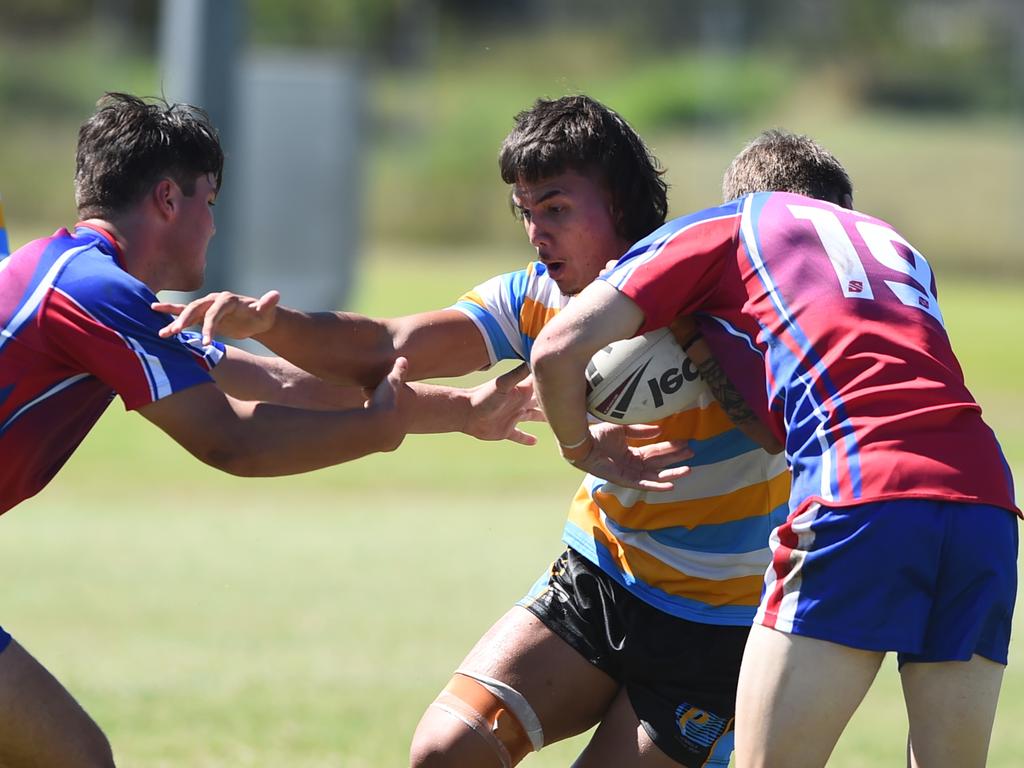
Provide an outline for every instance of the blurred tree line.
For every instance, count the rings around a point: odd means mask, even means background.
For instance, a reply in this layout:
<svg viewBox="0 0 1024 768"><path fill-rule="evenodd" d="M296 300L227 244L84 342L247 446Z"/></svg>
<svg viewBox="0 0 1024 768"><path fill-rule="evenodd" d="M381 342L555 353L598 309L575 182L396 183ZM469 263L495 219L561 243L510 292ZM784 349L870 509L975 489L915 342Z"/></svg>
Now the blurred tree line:
<svg viewBox="0 0 1024 768"><path fill-rule="evenodd" d="M356 51L376 66L417 67L434 62L450 41L530 33L535 30L562 28L606 34L610 31L649 54L687 47L737 52L755 49L783 51L807 67L826 63L843 67L864 103L911 110L1005 110L1019 107L1024 89L1024 4L1018 0L640 0L627 4L614 0L519 0L515 3L495 3L488 0L241 0L247 12L250 38L255 45L295 46ZM5 0L0 7L0 39L82 34L83 29L103 34L110 44L139 54L155 53L161 0Z"/></svg>
<svg viewBox="0 0 1024 768"><path fill-rule="evenodd" d="M1019 138L1024 95L1024 0L634 0L519 0L514 4L473 0L229 0L241 4L249 50L290 49L344 54L366 77L364 206L367 241L442 248L479 243L521 245L522 236L509 217L506 188L496 174L495 155L515 113L539 98L586 91L618 110L636 126L668 169L673 215L714 202L723 166L744 141L769 124L815 134L836 151L859 180L858 203L885 213L896 226L911 221L929 257L979 271L1024 275L1024 264L1012 225L1022 202L1014 171L1024 159ZM15 241L74 218L71 191L76 130L103 91L114 89L149 95L162 92L159 26L166 6L188 0L0 0L0 185Z"/></svg>

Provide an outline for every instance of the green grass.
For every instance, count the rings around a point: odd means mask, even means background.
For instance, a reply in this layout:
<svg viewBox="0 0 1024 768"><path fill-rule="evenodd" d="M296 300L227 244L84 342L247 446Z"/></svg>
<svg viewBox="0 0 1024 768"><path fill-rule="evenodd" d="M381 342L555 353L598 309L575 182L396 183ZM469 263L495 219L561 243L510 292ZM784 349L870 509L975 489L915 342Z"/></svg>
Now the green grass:
<svg viewBox="0 0 1024 768"><path fill-rule="evenodd" d="M559 459L542 426L540 446L481 445L461 436L410 437L399 451L297 478L258 480L231 479L196 463L166 437L116 403L50 487L0 520L0 577L7 585L1 622L66 683L109 733L123 766L262 766L374 768L402 765L418 717L480 634L513 603L559 550L560 527L579 476ZM1020 284L942 280L943 308L967 375L1019 474L1024 477L1024 421L1016 414L1022 372L1013 330L1021 325ZM524 249L417 254L375 248L362 273L357 307L379 314L441 307L483 278L521 265ZM902 764L905 719L894 664L889 661L841 741L830 766L849 768ZM993 739L990 766L1010 768L1024 751L1024 733L1014 725L1024 717L1024 647L1015 640ZM584 736L529 757L525 766L553 768L570 764Z"/></svg>

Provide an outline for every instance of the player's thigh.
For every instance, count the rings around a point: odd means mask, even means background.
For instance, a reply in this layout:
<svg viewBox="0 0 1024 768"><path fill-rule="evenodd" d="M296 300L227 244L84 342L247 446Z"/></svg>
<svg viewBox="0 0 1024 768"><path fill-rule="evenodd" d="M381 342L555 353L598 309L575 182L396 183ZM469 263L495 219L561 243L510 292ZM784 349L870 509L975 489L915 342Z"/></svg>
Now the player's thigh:
<svg viewBox="0 0 1024 768"><path fill-rule="evenodd" d="M880 652L866 651L811 638L788 634L758 625L753 625L744 654L739 679L736 722L736 763L744 768L774 767L797 768L824 766L846 724L874 680L884 655Z"/></svg>
<svg viewBox="0 0 1024 768"><path fill-rule="evenodd" d="M971 660L934 663L906 663L900 670L908 714L913 766L969 768L985 765L998 697L1005 667L976 654Z"/></svg>
<svg viewBox="0 0 1024 768"><path fill-rule="evenodd" d="M22 768L46 767L75 768L105 768L114 764L109 743L98 726L54 677L14 640L0 654L0 765Z"/></svg>
<svg viewBox="0 0 1024 768"><path fill-rule="evenodd" d="M549 744L583 732L599 721L618 690L618 683L591 663L526 609L516 606L498 620L478 642L459 666L459 672L499 682L521 696L535 715L543 731L543 743ZM468 766L498 765L493 747L460 718L436 702L426 710L414 734L411 752L413 764L423 766L437 765Z"/></svg>
<svg viewBox="0 0 1024 768"><path fill-rule="evenodd" d="M625 768L631 766L646 768L678 768L680 764L655 745L640 722L625 689L619 691L587 746L573 764L573 768Z"/></svg>

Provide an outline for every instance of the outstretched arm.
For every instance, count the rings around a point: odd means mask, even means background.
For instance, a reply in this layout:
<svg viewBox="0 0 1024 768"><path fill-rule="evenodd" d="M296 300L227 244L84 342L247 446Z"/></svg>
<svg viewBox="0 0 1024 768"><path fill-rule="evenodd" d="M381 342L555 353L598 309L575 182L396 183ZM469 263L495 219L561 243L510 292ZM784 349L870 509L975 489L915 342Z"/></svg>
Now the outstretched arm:
<svg viewBox="0 0 1024 768"><path fill-rule="evenodd" d="M166 432L199 460L231 474L246 476L275 476L301 473L351 460L374 452L395 450L408 430L412 412L403 404L405 360L399 359L364 407L338 411L314 411L260 402L240 400L224 393L212 382L194 386L141 407L139 412Z"/></svg>
<svg viewBox="0 0 1024 768"><path fill-rule="evenodd" d="M261 401L298 408L332 410L362 407L367 398L364 388L359 386L333 384L309 373L280 357L257 355L232 346L226 346L224 359L212 370L213 377L220 389L237 400Z"/></svg>
<svg viewBox="0 0 1024 768"><path fill-rule="evenodd" d="M419 401L409 429L410 433L427 433L459 431L481 440L508 440L525 445L534 445L537 441L536 437L519 429L518 423L545 420L542 411L537 407L529 367L524 363L517 368L475 387L466 389L455 387L417 383L409 385Z"/></svg>
<svg viewBox="0 0 1024 768"><path fill-rule="evenodd" d="M274 290L257 299L228 292L213 293L187 304L155 303L153 309L178 315L159 334L166 338L194 324L201 325L205 344L217 333L233 338L254 338L298 367L334 383L372 386L385 374L398 355L409 359L410 380L460 375L486 367L490 361L483 338L471 319L457 311L441 310L389 319L376 319L345 312L307 313L279 306L279 294Z"/></svg>

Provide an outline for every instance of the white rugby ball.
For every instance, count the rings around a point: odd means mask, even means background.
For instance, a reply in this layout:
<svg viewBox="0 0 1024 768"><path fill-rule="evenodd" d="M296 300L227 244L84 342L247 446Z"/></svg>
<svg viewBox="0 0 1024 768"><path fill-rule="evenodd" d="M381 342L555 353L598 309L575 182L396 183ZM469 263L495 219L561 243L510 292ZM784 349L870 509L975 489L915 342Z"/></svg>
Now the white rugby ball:
<svg viewBox="0 0 1024 768"><path fill-rule="evenodd" d="M633 424L654 422L691 407L706 405L712 396L695 367L680 347L670 329L661 328L633 338L616 342L598 351L589 362L586 370L588 411L600 420L621 424Z"/></svg>

